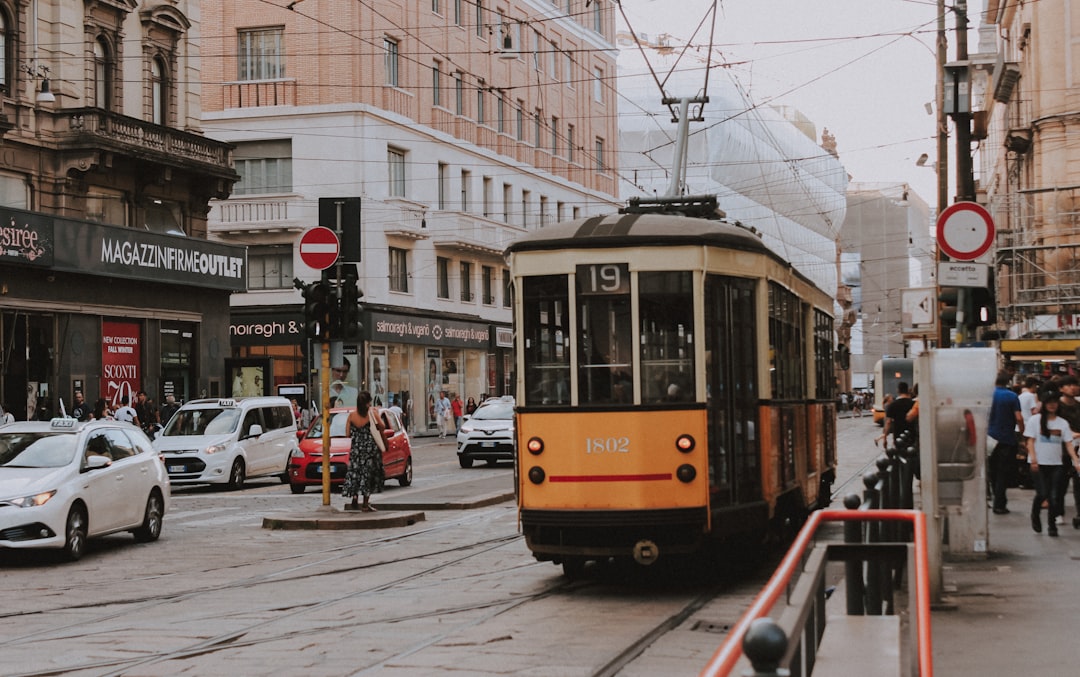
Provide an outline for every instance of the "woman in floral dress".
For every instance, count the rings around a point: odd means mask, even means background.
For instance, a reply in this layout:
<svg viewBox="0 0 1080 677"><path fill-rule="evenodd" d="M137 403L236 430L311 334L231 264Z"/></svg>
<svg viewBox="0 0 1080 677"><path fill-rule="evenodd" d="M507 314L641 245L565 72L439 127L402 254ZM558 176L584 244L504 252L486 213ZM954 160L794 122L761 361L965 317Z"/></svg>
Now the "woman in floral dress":
<svg viewBox="0 0 1080 677"><path fill-rule="evenodd" d="M384 427L377 409L371 406L372 399L369 391L361 391L357 398L356 409L350 412L346 424L346 432L351 440L349 464L343 483L342 492L343 497L352 497L352 503L346 506L346 510L376 511L369 501L371 493L381 493L384 480L384 472L381 452L372 436L369 417L373 416L380 434ZM362 495L363 503L359 505L359 499Z"/></svg>

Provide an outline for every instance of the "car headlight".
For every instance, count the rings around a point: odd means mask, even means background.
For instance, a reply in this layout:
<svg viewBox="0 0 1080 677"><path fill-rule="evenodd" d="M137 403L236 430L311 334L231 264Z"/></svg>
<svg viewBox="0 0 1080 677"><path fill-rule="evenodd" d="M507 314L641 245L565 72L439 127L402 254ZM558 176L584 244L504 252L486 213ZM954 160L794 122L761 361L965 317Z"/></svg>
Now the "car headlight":
<svg viewBox="0 0 1080 677"><path fill-rule="evenodd" d="M464 433L470 433L474 430L474 426L473 426L466 424L464 425L463 425L459 428L459 432Z"/></svg>
<svg viewBox="0 0 1080 677"><path fill-rule="evenodd" d="M15 506L23 508L40 506L45 504L49 500L56 494L56 490L44 492L33 495L13 499L8 502Z"/></svg>
<svg viewBox="0 0 1080 677"><path fill-rule="evenodd" d="M205 453L209 455L209 454L213 454L218 452L225 451L228 445L226 444L217 444L215 445L211 445L205 448Z"/></svg>
<svg viewBox="0 0 1080 677"><path fill-rule="evenodd" d="M301 458L305 456L305 452L304 452L298 448L294 448L290 453L290 458Z"/></svg>

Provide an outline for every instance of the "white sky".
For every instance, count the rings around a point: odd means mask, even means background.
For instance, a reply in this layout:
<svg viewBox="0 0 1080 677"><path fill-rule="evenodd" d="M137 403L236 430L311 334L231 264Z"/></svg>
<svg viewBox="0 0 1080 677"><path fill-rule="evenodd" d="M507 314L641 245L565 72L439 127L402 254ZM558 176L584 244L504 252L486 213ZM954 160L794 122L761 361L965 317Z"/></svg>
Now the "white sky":
<svg viewBox="0 0 1080 677"><path fill-rule="evenodd" d="M719 0L713 44L755 102L794 106L816 124L819 142L823 127L836 137L838 154L853 182L908 183L932 207L936 206L936 176L932 168L915 166L919 154L928 153L931 166L936 157L935 116L927 113L926 104L935 102L937 0ZM690 40L713 0L620 0L633 30L651 37L667 32L675 45ZM983 0L969 0L969 52L977 51L978 41L975 35ZM949 35L948 61L955 60L954 16L945 17ZM709 28L706 24L693 39L694 44L709 45ZM955 156L955 140L950 136L949 154ZM669 92L674 96L691 95L695 92Z"/></svg>

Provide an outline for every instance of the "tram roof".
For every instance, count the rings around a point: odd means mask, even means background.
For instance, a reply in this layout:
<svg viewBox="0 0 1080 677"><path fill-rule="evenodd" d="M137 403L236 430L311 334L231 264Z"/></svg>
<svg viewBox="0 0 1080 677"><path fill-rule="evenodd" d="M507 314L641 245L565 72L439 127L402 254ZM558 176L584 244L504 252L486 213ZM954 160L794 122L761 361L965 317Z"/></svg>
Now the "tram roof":
<svg viewBox="0 0 1080 677"><path fill-rule="evenodd" d="M505 251L507 255L514 252L584 248L607 248L623 246L667 246L708 245L742 250L777 256L757 235L742 225L719 220L689 217L677 214L639 213L614 213L558 223L528 234L512 242Z"/></svg>

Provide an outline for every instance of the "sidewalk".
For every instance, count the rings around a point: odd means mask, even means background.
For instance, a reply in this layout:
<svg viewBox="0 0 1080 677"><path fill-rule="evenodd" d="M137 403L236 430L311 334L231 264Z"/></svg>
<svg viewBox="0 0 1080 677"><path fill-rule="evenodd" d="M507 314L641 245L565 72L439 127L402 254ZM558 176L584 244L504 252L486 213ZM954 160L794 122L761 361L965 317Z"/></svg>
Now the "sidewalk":
<svg viewBox="0 0 1080 677"><path fill-rule="evenodd" d="M1066 525L1059 526L1060 538L1049 538L1044 525L1043 534L1034 533L1029 520L1033 490L1009 489L1009 515L989 514L989 558L977 562L946 562L943 569L943 605L936 605L931 617L935 672L939 675L978 675L982 677L1026 675L1042 677L1075 674L1076 611L1080 594L1080 580L1076 560L1080 553L1080 530L1072 529L1071 518L1076 514L1071 496L1066 500Z"/></svg>

